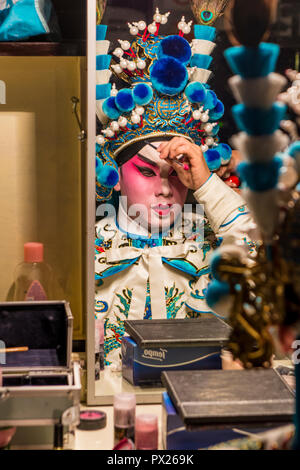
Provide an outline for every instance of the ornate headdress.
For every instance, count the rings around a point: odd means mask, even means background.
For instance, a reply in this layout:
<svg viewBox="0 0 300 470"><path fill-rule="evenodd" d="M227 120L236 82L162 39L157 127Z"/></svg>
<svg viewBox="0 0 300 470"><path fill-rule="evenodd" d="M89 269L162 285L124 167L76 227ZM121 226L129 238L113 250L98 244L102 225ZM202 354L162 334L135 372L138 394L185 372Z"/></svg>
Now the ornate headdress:
<svg viewBox="0 0 300 470"><path fill-rule="evenodd" d="M175 136L182 136L201 146L210 170L215 171L223 164L227 164L231 157L231 148L226 144L220 144L218 136L219 129L218 120L224 115L224 105L206 83L212 73L208 70L212 61L211 54L215 46L216 29L206 24L194 25L195 38L190 45L183 35L191 33L191 22L186 23L184 16L178 24L179 34L164 37L159 34L160 25L167 24L169 13L161 14L157 8L153 18L153 23L147 26L144 21L128 23L130 33L134 38L133 42L119 40L120 46L113 51L113 58L106 54L97 54L97 115L103 126L102 133L96 137L96 149L97 197L99 201L109 199L113 188L118 180L118 166L124 162L124 154L128 153L129 146L147 139L160 140L169 139ZM97 50L103 51L102 45L108 49L110 43L104 40L107 26L99 25L97 29ZM115 86L108 83L111 75L109 68L110 62L112 72L130 86L118 91Z"/></svg>

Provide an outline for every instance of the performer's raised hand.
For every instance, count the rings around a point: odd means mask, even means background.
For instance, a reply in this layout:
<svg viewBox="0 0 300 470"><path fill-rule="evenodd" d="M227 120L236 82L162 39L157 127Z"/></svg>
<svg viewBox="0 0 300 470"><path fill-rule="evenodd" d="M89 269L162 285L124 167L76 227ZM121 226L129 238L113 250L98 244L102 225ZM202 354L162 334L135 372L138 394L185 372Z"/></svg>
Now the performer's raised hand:
<svg viewBox="0 0 300 470"><path fill-rule="evenodd" d="M195 191L198 189L207 181L211 174L200 147L192 143L183 137L175 137L167 142L162 143L157 149L160 154L160 158L168 162L175 170L180 180L186 187Z"/></svg>

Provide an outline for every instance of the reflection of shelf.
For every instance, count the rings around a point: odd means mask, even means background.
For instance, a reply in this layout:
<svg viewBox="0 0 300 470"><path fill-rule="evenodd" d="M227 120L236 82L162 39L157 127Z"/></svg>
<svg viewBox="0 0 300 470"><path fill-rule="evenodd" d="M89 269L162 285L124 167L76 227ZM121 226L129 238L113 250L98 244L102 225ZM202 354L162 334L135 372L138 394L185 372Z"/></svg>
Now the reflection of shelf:
<svg viewBox="0 0 300 470"><path fill-rule="evenodd" d="M82 56L86 54L86 44L84 40L79 42L0 42L0 56Z"/></svg>
<svg viewBox="0 0 300 470"><path fill-rule="evenodd" d="M95 398L100 405L109 405L113 404L113 395L121 393L135 393L137 403L142 404L147 404L162 403L162 393L166 388L145 387L133 386L126 380L122 378L122 373L113 371L109 368L105 368L105 370L100 372L100 380L95 381Z"/></svg>

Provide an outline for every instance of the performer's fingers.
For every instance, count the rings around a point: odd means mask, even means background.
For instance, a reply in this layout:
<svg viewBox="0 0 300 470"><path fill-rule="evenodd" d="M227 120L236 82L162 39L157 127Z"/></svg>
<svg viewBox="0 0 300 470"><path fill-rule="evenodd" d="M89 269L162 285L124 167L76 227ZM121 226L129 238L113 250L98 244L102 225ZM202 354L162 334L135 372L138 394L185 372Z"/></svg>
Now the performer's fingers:
<svg viewBox="0 0 300 470"><path fill-rule="evenodd" d="M167 142L167 144L158 147L158 151L160 151L160 157L163 159L167 158L173 151L177 146L184 143L188 143L189 142L185 139L181 137L174 137L173 139Z"/></svg>

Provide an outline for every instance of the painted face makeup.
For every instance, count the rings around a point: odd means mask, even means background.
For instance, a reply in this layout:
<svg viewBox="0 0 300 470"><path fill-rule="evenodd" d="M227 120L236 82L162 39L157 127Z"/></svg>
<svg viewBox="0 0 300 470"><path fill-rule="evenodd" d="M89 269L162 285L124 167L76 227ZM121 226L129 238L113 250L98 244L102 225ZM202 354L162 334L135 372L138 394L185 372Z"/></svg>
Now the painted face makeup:
<svg viewBox="0 0 300 470"><path fill-rule="evenodd" d="M181 182L178 177L175 170L166 162L160 159L157 149L161 142L158 141L145 145L138 153L121 167L119 187L122 196L126 196L128 213L129 217L136 220L151 232L156 231L165 231L172 226L181 212L186 199L188 190Z"/></svg>

